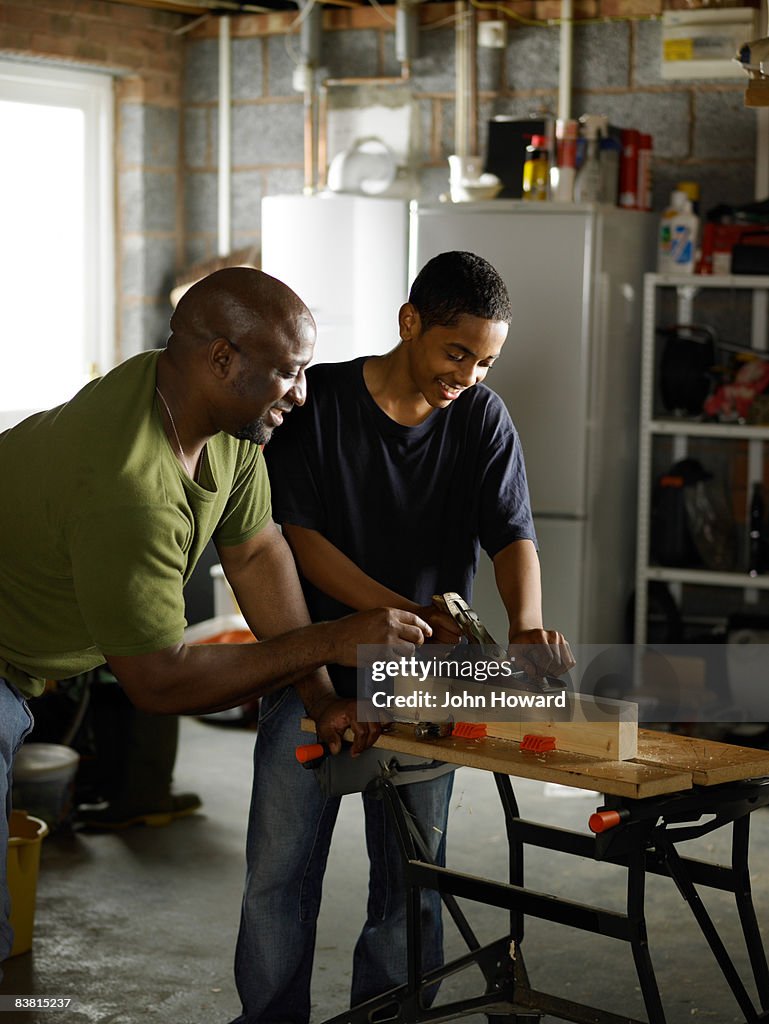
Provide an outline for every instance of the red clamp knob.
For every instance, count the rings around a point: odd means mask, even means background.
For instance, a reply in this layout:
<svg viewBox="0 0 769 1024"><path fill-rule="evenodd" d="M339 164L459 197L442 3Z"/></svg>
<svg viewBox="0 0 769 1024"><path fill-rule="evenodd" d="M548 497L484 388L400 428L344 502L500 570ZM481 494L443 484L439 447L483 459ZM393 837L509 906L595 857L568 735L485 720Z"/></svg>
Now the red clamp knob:
<svg viewBox="0 0 769 1024"><path fill-rule="evenodd" d="M319 762L330 753L327 745L323 743L315 743L313 744L296 746L295 753L296 759L303 767L310 768L315 766L315 763Z"/></svg>
<svg viewBox="0 0 769 1024"><path fill-rule="evenodd" d="M603 810L597 811L590 816L588 824L591 831L596 834L600 834L617 826L630 815L627 810Z"/></svg>

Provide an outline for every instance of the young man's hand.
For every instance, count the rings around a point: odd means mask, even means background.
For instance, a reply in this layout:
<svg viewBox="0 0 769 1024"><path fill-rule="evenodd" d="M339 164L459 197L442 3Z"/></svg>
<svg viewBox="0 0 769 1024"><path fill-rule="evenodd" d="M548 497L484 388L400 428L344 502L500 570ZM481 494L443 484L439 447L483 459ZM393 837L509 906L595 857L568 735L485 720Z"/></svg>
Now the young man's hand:
<svg viewBox="0 0 769 1024"><path fill-rule="evenodd" d="M523 631L510 638L508 649L509 656L517 661L530 677L540 679L547 675L558 676L564 674L576 664L568 642L559 631L535 628Z"/></svg>
<svg viewBox="0 0 769 1024"><path fill-rule="evenodd" d="M417 614L429 624L432 630L432 636L429 642L454 646L462 639L462 629L451 615L431 604L417 609Z"/></svg>

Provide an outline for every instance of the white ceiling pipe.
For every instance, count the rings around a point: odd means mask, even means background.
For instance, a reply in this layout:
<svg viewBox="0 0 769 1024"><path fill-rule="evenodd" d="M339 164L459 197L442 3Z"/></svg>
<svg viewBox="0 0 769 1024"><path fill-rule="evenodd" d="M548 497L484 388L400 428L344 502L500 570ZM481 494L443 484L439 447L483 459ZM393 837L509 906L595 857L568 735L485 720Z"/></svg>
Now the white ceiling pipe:
<svg viewBox="0 0 769 1024"><path fill-rule="evenodd" d="M455 0L455 100L454 151L457 156L467 156L467 130L466 107L467 70L465 5L464 0Z"/></svg>
<svg viewBox="0 0 769 1024"><path fill-rule="evenodd" d="M561 15L559 61L559 75L558 118L562 120L567 120L571 118L572 92L573 24L573 0L561 0Z"/></svg>
<svg viewBox="0 0 769 1024"><path fill-rule="evenodd" d="M303 73L304 172L304 194L314 194L318 188L319 143L318 114L318 71L321 61L323 18L322 4L317 0L297 0L300 11L300 56Z"/></svg>
<svg viewBox="0 0 769 1024"><path fill-rule="evenodd" d="M217 247L219 256L227 255L231 250L231 69L230 17L222 16L219 25L219 97L218 138L218 232Z"/></svg>
<svg viewBox="0 0 769 1024"><path fill-rule="evenodd" d="M477 67L474 51L476 44L474 13L468 6L465 0L455 0L455 73L456 81L455 104L455 153L460 156L474 155L474 150L477 144Z"/></svg>

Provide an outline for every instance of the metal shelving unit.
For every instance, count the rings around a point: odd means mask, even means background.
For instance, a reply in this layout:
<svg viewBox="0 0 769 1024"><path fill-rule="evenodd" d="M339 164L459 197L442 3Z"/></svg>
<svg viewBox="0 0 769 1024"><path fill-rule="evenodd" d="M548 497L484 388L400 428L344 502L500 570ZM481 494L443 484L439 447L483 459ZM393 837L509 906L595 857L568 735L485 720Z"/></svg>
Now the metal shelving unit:
<svg viewBox="0 0 769 1024"><path fill-rule="evenodd" d="M748 442L748 472L750 479L761 479L764 443L769 442L769 427L722 423L706 423L672 417L655 416L657 320L658 294L662 288L675 290L679 323L693 323L693 308L699 292L712 289L752 291L753 295L752 341L753 349L767 349L766 325L769 302L769 277L724 275L707 276L646 274L644 280L642 355L640 408L636 586L634 638L637 644L646 643L648 606L648 586L650 582L663 581L679 588L683 585L694 585L743 589L749 591L769 590L769 576L750 577L747 573L664 567L650 564L650 541L653 443L659 437L673 437L676 458L684 458L688 438L706 438Z"/></svg>

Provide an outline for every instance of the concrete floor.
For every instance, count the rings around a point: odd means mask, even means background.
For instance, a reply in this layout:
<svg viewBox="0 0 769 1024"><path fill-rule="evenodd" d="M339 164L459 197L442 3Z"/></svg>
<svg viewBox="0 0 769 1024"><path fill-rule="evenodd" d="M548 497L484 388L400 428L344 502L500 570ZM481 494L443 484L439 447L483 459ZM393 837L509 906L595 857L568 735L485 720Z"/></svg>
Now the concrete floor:
<svg viewBox="0 0 769 1024"><path fill-rule="evenodd" d="M1 993L72 997L73 1009L54 1013L0 1014L0 1024L89 1024L95 1022L130 1024L156 1020L176 1024L226 1024L239 1010L231 973L242 880L245 819L250 786L253 734L184 720L176 776L176 789L198 791L204 800L203 812L162 829L135 828L116 835L52 836L43 843L34 951L7 962ZM700 1021L728 1024L744 1020L674 887L668 879L651 878L648 893L649 940L670 1024ZM629 949L623 943L533 921L529 924L524 948L533 986L630 1016L644 1016ZM344 1010L349 989L351 950L364 913L366 881L359 799L349 796L345 800L331 855L320 925L313 993L315 1022ZM493 781L489 775L465 769L458 774L452 804L449 850L450 867L504 880L507 845ZM623 910L625 872L620 868L532 850L527 862L528 886ZM584 830L596 798L523 780L515 787L523 815ZM769 928L769 810L753 815L753 880L759 919ZM732 901L725 894L709 893L706 901L738 965L744 969L748 960L734 922ZM475 905L466 908L482 942L505 933L505 913ZM723 829L696 844L697 857L724 861L729 834ZM474 974L466 972L445 984L442 997L480 991ZM447 955L459 955L464 949L450 921L447 926Z"/></svg>

